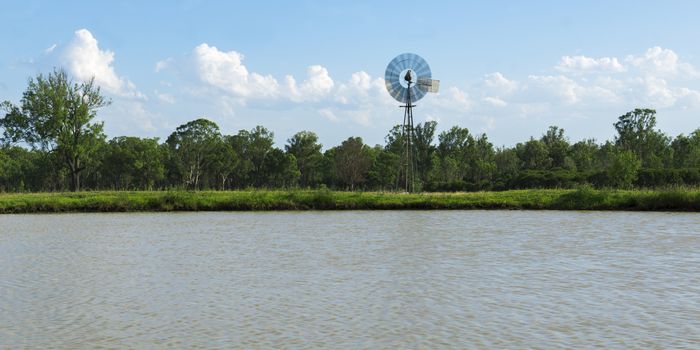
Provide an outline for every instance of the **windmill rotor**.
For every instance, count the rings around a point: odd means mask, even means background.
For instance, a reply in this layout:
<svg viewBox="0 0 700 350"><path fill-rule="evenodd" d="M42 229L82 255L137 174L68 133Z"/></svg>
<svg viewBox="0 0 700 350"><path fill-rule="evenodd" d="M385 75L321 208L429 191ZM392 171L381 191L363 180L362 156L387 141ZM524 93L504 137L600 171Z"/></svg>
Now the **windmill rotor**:
<svg viewBox="0 0 700 350"><path fill-rule="evenodd" d="M428 63L421 57L415 54L409 53L399 55L389 62L385 72L385 84L388 92L393 98L402 103L407 103L410 94L411 102L415 102L421 99L429 92L437 92L439 88L439 81L432 79L432 74ZM410 75L410 79L404 79Z"/></svg>

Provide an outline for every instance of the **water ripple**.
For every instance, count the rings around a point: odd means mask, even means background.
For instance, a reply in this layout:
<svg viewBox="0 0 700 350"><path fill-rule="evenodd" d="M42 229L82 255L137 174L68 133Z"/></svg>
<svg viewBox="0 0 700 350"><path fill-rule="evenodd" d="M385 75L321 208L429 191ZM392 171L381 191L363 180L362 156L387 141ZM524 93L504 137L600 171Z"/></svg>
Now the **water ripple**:
<svg viewBox="0 0 700 350"><path fill-rule="evenodd" d="M371 212L347 212L6 215L0 219L0 348L189 348L196 349L251 348L307 349L326 348L398 349L481 348L698 348L700 333L700 218L697 214L499 211Z"/></svg>

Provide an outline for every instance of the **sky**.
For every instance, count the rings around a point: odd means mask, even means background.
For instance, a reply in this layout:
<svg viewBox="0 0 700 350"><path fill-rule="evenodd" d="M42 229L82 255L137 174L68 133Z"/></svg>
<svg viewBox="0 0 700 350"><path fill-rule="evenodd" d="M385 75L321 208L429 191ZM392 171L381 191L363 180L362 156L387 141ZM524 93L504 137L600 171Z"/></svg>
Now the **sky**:
<svg viewBox="0 0 700 350"><path fill-rule="evenodd" d="M694 1L308 1L10 1L2 0L0 17L0 99L18 104L30 78L63 67L75 81L94 80L113 103L97 112L109 138L123 135L166 138L177 126L203 116L217 123L225 135L262 125L274 132L277 146L282 147L293 134L304 129L316 132L325 148L334 147L350 136L361 136L368 145L382 144L389 129L403 120L403 112L386 91L383 78L387 63L400 53L414 52L429 62L433 78L441 80L440 93L425 96L414 110L415 123L437 120L439 132L458 124L475 134L486 133L495 146L512 146L531 137L539 138L551 124L563 128L571 141L593 138L600 142L614 138L617 117L635 108L656 108L658 127L669 135L687 134L700 127L700 23L700 2Z"/></svg>

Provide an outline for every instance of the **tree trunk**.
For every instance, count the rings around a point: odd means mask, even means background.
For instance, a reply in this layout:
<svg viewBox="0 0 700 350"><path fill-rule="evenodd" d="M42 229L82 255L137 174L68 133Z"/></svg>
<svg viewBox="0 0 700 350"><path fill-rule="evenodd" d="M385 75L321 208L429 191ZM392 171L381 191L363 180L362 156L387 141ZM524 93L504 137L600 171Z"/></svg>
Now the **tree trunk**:
<svg viewBox="0 0 700 350"><path fill-rule="evenodd" d="M80 190L80 180L79 176L80 174L80 170L75 170L71 169L71 191L76 192Z"/></svg>
<svg viewBox="0 0 700 350"><path fill-rule="evenodd" d="M72 192L76 192L80 190L79 175L80 171L82 170L79 166L79 162L77 159L69 158L67 162L69 167L71 180L70 183L70 189Z"/></svg>

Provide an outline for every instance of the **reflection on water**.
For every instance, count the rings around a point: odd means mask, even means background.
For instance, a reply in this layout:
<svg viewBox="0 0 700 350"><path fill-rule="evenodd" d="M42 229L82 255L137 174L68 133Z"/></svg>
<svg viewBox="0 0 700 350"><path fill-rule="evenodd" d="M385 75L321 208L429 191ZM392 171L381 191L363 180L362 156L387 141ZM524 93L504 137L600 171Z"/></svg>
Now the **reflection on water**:
<svg viewBox="0 0 700 350"><path fill-rule="evenodd" d="M640 213L493 211L358 211L340 212L0 215L0 348L371 348L582 348L698 348L700 340L700 214Z"/></svg>

